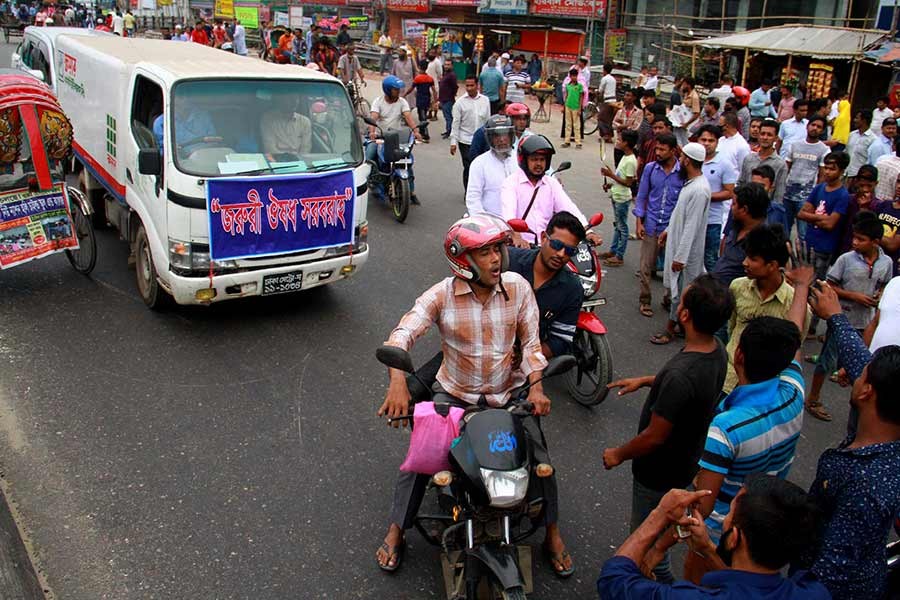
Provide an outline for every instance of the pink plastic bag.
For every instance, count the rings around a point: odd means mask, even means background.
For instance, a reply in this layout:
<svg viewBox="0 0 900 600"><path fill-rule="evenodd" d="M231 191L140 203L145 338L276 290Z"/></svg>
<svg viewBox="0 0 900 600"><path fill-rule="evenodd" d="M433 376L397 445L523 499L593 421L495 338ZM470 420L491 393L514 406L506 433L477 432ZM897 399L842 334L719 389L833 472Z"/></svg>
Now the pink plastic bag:
<svg viewBox="0 0 900 600"><path fill-rule="evenodd" d="M414 425L406 458L400 467L402 471L431 475L450 468L448 456L452 441L459 435L459 422L463 414L464 410L458 407L451 407L447 417L442 416L435 411L433 402L420 402L415 405L414 412Z"/></svg>

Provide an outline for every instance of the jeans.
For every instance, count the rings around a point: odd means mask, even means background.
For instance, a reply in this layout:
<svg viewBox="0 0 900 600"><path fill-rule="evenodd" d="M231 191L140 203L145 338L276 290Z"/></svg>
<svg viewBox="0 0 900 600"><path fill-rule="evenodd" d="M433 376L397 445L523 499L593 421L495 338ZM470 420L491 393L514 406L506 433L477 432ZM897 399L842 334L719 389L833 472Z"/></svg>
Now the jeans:
<svg viewBox="0 0 900 600"><path fill-rule="evenodd" d="M392 67L392 56L390 52L380 55L379 66L379 71L382 76L387 70L388 72Z"/></svg>
<svg viewBox="0 0 900 600"><path fill-rule="evenodd" d="M614 253L619 259L623 259L627 248L629 232L628 221L630 202L618 202L614 200L612 202L614 214L614 234L610 251Z"/></svg>
<svg viewBox="0 0 900 600"><path fill-rule="evenodd" d="M453 120L452 111L455 101L451 99L451 101L441 103L441 108L444 118L446 126L444 133L446 135L450 135Z"/></svg>
<svg viewBox="0 0 900 600"><path fill-rule="evenodd" d="M719 256L719 251L722 225L718 224L707 224L706 234L704 256L704 264L707 272L712 272Z"/></svg>
<svg viewBox="0 0 900 600"><path fill-rule="evenodd" d="M428 132L428 128L429 122L427 112L428 114L428 107L417 106L417 114L419 123L418 128L421 135L424 141L430 141L430 136Z"/></svg>
<svg viewBox="0 0 900 600"><path fill-rule="evenodd" d="M364 143L364 156L367 161L373 161L379 168L383 166L381 162L381 157L378 153L378 149L380 145L367 139ZM374 183L370 189L373 195L378 199L385 200L385 193L384 186L380 183ZM409 166L409 185L411 194L415 193L415 178L412 163Z"/></svg>
<svg viewBox="0 0 900 600"><path fill-rule="evenodd" d="M658 246L658 237L649 235L645 233L644 237L641 241L640 252L640 289L639 302L643 305L650 305L652 300L650 282L652 273L656 268L657 257L660 254Z"/></svg>
<svg viewBox="0 0 900 600"><path fill-rule="evenodd" d="M631 533L636 530L657 506L667 491L656 491L641 484L635 479L633 483L631 523ZM668 552L653 570L654 575L659 583L670 584L674 582L674 577L671 571Z"/></svg>
<svg viewBox="0 0 900 600"><path fill-rule="evenodd" d="M805 240L805 237L807 225L805 221L798 220L796 217L807 200L809 195L800 184L788 184L786 188L783 204L784 209L785 229L787 235L790 240L791 236L791 231L795 221L797 225L797 235L801 240Z"/></svg>

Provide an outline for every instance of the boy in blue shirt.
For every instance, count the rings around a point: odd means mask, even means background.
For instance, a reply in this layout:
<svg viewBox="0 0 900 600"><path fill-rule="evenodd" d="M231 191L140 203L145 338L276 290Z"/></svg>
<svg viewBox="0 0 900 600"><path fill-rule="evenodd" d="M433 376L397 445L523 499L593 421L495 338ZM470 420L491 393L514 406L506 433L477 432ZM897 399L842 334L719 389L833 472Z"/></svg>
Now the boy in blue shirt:
<svg viewBox="0 0 900 600"><path fill-rule="evenodd" d="M839 246L841 234L841 222L848 209L850 199L849 194L842 181L843 174L850 162L850 156L844 152L831 152L824 157L823 171L824 181L814 187L808 199L801 209L796 218L808 224L805 241L810 252L817 279L824 280L833 257ZM814 317L810 324L809 335L815 335L818 318Z"/></svg>

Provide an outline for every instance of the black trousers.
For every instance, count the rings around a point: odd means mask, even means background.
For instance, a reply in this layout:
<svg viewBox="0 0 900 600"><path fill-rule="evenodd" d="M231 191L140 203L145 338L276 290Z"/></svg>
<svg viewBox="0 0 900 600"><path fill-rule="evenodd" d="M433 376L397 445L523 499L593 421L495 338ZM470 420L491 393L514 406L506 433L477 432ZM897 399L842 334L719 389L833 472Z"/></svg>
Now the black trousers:
<svg viewBox="0 0 900 600"><path fill-rule="evenodd" d="M466 144L459 142L458 147L463 167L463 176L464 190L467 189L468 178L470 165L472 161L469 151L470 149L470 144Z"/></svg>

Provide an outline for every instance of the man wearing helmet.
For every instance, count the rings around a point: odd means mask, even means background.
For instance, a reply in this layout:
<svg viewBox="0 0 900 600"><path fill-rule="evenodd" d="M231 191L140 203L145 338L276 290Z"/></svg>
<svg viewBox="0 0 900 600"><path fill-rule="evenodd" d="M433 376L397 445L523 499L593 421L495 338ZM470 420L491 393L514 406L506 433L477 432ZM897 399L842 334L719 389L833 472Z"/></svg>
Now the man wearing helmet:
<svg viewBox="0 0 900 600"><path fill-rule="evenodd" d="M539 381L547 362L541 350L538 307L531 287L525 279L516 273L504 271L508 263L507 245L511 238L509 227L499 218L482 214L461 219L451 226L445 238L444 249L453 275L434 285L417 299L413 308L403 316L385 344L408 350L436 323L441 333L443 361L437 373L435 391L446 402L461 406L501 407L507 404L514 389L528 382L533 383L527 395L536 415L549 415L550 403ZM388 533L375 555L381 570L394 571L399 567L404 547L404 531L412 525L428 482L429 476L401 471L396 484ZM546 502L547 546L558 565L557 572L564 575L574 571L558 530L555 477L532 478L536 485L544 485L543 496ZM411 400L405 373L389 368L390 383L384 402L378 410L378 416L398 417L408 414ZM533 442L536 462L550 463L538 420L526 417L522 422ZM491 340L492 352L484 351L484 340ZM514 349L518 340L521 350Z"/></svg>
<svg viewBox="0 0 900 600"><path fill-rule="evenodd" d="M409 105L405 99L399 96L404 87L404 83L400 78L390 75L383 80L382 87L384 93L373 101L370 115L382 132L399 129L403 123L411 129L416 139L421 141L422 137L412 117ZM378 155L378 147L375 142L378 136L376 126L369 125L369 142L366 143L365 150L366 160L375 161ZM410 189L414 192L414 177L410 166ZM417 198L413 192L411 199L414 204L418 204Z"/></svg>
<svg viewBox="0 0 900 600"><path fill-rule="evenodd" d="M490 150L474 159L470 166L468 185L466 189L466 206L469 215L484 214L501 215L500 191L506 178L515 171L516 165L512 150L514 131L510 118L502 115L491 116L484 127Z"/></svg>
<svg viewBox="0 0 900 600"><path fill-rule="evenodd" d="M512 149L512 156L516 158L516 150L519 142L526 136L533 133L527 128L530 126L531 116L529 107L523 103L508 103L505 108L501 109L501 113L510 118L514 129L514 135ZM473 136L472 143L469 150L471 160L487 152L490 148L485 131L485 125L477 130Z"/></svg>
<svg viewBox="0 0 900 600"><path fill-rule="evenodd" d="M547 175L555 149L548 139L541 135L532 135L524 138L518 146L517 161L520 168L504 180L501 192L501 202L502 218L507 221L511 219L524 219L533 233L545 231L550 220L555 213L566 211L576 216L583 225L587 225L587 219L565 192L558 180ZM528 247L529 243L519 233L513 233L513 243L518 247ZM595 232L589 232L586 239L596 246L603 242Z"/></svg>

